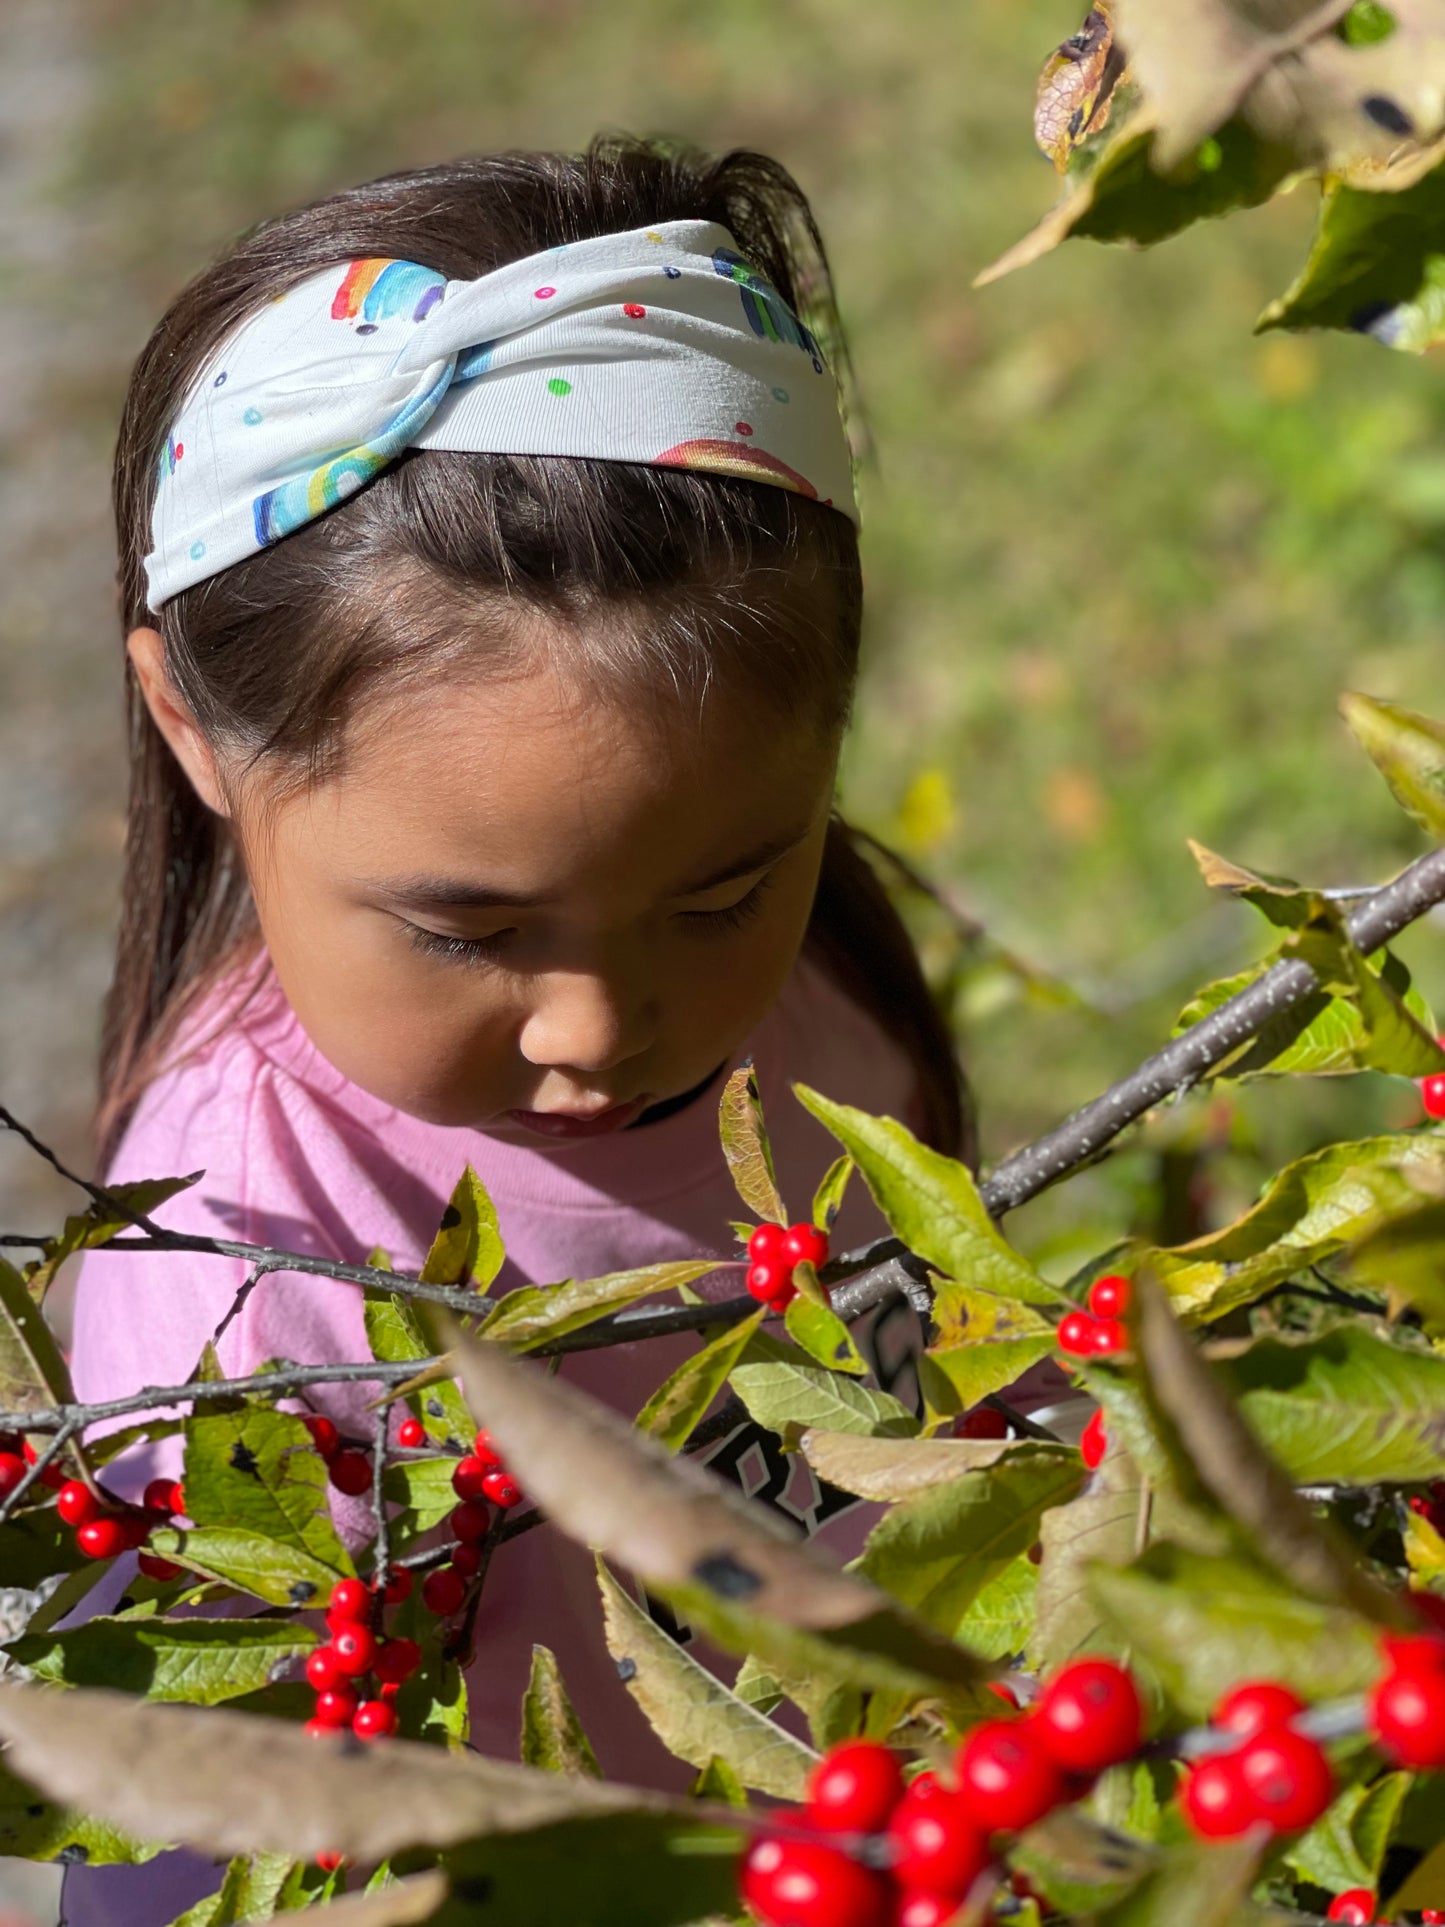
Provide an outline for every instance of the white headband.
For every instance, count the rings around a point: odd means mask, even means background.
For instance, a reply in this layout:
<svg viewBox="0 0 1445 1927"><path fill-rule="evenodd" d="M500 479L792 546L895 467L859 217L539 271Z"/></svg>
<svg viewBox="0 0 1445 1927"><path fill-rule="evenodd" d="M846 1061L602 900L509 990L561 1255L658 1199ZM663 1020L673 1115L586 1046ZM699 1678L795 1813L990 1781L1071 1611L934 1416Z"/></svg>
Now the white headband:
<svg viewBox="0 0 1445 1927"><path fill-rule="evenodd" d="M771 285L742 261L726 228L689 220L572 243L460 282L408 261L367 259L323 269L266 305L219 348L189 394L163 451L146 568L151 608L283 537L346 499L409 447L599 458L719 472L785 487L856 517L850 456L834 385L816 341Z"/></svg>

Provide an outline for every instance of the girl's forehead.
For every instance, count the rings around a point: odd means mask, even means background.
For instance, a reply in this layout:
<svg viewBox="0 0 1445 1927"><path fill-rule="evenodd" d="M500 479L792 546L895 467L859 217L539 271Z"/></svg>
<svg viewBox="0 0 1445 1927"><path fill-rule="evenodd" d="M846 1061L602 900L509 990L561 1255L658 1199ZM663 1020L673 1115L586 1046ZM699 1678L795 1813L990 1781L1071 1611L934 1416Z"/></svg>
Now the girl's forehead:
<svg viewBox="0 0 1445 1927"><path fill-rule="evenodd" d="M331 875L356 879L449 878L491 890L541 896L605 875L673 889L781 839L796 841L829 807L837 743L768 715L766 707L715 689L703 704L631 705L568 687L550 667L506 678L465 680L413 691L390 712L380 708L349 741L340 771L281 808L274 830L275 857L322 864Z"/></svg>

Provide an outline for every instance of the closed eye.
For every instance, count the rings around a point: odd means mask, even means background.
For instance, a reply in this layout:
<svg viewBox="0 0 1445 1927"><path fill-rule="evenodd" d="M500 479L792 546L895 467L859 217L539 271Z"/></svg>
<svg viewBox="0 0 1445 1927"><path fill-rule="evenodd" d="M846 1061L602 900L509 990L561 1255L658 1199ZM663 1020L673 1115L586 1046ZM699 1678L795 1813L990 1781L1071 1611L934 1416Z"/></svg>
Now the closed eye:
<svg viewBox="0 0 1445 1927"><path fill-rule="evenodd" d="M474 965L495 962L500 955L506 938L516 933L509 928L482 938L464 938L446 935L401 920L413 948L423 954Z"/></svg>
<svg viewBox="0 0 1445 1927"><path fill-rule="evenodd" d="M776 873L774 868L765 873L745 895L732 904L716 910L678 912L678 916L691 933L700 936L721 936L743 927L758 914L767 891Z"/></svg>

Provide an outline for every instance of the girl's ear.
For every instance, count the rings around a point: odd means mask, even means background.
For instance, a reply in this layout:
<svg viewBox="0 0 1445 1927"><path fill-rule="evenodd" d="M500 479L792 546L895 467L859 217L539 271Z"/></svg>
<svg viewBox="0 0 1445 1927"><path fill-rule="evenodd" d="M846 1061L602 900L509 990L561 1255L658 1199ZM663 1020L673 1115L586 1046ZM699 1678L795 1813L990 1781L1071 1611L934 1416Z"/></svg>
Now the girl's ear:
<svg viewBox="0 0 1445 1927"><path fill-rule="evenodd" d="M163 637L153 628L137 628L127 637L127 650L151 716L203 803L215 813L228 818L232 813L218 779L215 757L187 703L171 682L165 670Z"/></svg>

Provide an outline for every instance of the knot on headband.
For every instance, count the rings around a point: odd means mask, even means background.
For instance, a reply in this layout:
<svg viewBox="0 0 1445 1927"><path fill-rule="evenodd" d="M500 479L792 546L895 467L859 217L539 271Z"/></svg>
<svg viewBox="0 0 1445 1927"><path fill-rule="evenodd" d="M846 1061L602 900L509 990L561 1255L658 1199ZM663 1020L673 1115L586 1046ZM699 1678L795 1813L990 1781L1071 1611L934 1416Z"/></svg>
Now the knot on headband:
<svg viewBox="0 0 1445 1927"><path fill-rule="evenodd" d="M407 260L365 259L321 270L267 304L223 342L188 395L163 451L146 568L151 608L285 536L353 495L407 448L598 458L711 471L785 487L856 518L849 450L833 381L817 342L767 281L746 265L727 230L710 222L676 222L561 246L470 280L455 281Z"/></svg>

